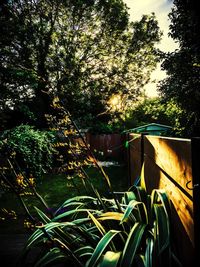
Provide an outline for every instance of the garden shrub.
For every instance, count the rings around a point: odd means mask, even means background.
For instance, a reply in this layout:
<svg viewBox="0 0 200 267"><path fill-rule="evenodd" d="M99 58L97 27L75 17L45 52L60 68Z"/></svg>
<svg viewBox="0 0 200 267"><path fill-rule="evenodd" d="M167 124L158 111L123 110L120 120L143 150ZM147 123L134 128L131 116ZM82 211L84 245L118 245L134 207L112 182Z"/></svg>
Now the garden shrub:
<svg viewBox="0 0 200 267"><path fill-rule="evenodd" d="M182 265L176 255L173 246L173 238L171 234L171 221L170 216L171 204L166 193L162 190L154 189L150 195L140 186L134 186L124 193L123 197L118 199L118 203L113 199L101 197L83 196L77 196L66 200L50 217L36 207L39 217L39 223L35 230L28 240L20 259L19 266L26 266L27 261L31 252L37 247L41 253L35 257L35 266L57 266L61 261L65 266L96 267L114 266L125 267L130 266L141 267L157 267L159 266L168 267L172 266L181 267Z"/></svg>
<svg viewBox="0 0 200 267"><path fill-rule="evenodd" d="M4 158L11 159L12 163L14 163L16 168L21 168L17 171L21 171L28 175L32 175L35 177L40 177L44 173L49 171L52 167L53 160L55 149L53 148L54 134L48 131L41 131L36 129L32 126L28 125L21 125L12 129L4 131L0 136L0 151Z"/></svg>

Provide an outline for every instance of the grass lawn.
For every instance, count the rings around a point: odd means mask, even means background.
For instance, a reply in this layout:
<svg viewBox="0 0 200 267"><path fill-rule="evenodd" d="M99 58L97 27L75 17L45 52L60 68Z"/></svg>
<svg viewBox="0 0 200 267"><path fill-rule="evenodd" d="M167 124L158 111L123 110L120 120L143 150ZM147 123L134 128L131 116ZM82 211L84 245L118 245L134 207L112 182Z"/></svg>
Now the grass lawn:
<svg viewBox="0 0 200 267"><path fill-rule="evenodd" d="M47 203L51 210L55 210L67 199L77 195L92 195L92 190L91 192L89 184L86 181L87 191L80 178L74 176L74 178L69 180L67 178L65 175L58 175L52 174L50 175L46 175L42 178L41 182L37 184L37 190ZM24 219L26 218L24 211L17 198L12 192L5 192L0 198L0 233L11 232L15 233L19 233L27 231L23 226ZM127 171L126 166L121 165L119 166L114 166L104 167L104 170L109 177L114 191L124 191L128 189L128 184ZM101 196L111 197L108 187L105 181L97 169L92 166L85 169L94 187L97 189ZM23 198L29 209L34 215L35 211L34 206L36 206L45 211L44 208L35 196L27 195L29 196L24 195ZM14 210L18 218L14 219L12 214L5 214L5 210L4 211L1 209L6 209L8 211Z"/></svg>

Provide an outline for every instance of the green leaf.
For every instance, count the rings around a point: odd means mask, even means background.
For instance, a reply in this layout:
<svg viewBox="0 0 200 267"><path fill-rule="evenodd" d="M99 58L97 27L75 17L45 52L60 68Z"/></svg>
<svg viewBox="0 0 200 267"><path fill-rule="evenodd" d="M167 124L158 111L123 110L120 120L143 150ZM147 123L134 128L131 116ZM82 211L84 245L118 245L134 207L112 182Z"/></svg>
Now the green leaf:
<svg viewBox="0 0 200 267"><path fill-rule="evenodd" d="M146 266L148 267L152 267L153 265L153 254L154 256L153 251L154 242L153 238L149 237L146 239L146 243L147 247L146 245L145 258Z"/></svg>
<svg viewBox="0 0 200 267"><path fill-rule="evenodd" d="M53 217L52 221L56 221L67 217L70 215L76 215L78 213L88 213L86 212L91 211L95 212L97 210L91 209L72 209L74 210L70 210L65 212L61 214L60 214L54 218Z"/></svg>
<svg viewBox="0 0 200 267"><path fill-rule="evenodd" d="M99 267L116 267L118 263L121 253L122 252L119 252L107 251L103 257L101 261L98 266Z"/></svg>
<svg viewBox="0 0 200 267"><path fill-rule="evenodd" d="M44 238L44 233L41 229L37 229L29 238L26 245L26 249L30 248L33 244L41 242L41 237Z"/></svg>
<svg viewBox="0 0 200 267"><path fill-rule="evenodd" d="M143 163L141 171L141 177L140 184L142 188L146 191L146 187L145 178L144 171L145 163Z"/></svg>
<svg viewBox="0 0 200 267"><path fill-rule="evenodd" d="M128 191L124 193L125 204L127 204L128 205L130 201L135 200L137 200L136 194L132 191Z"/></svg>
<svg viewBox="0 0 200 267"><path fill-rule="evenodd" d="M115 236L120 233L121 233L121 231L111 230L105 234L102 238L97 245L91 258L89 262L87 267L92 267L96 266L96 265L100 259L101 256L113 238Z"/></svg>
<svg viewBox="0 0 200 267"><path fill-rule="evenodd" d="M43 212L38 208L34 206L34 207L37 212L39 216L45 224L46 223L47 223L51 221L51 219Z"/></svg>
<svg viewBox="0 0 200 267"><path fill-rule="evenodd" d="M123 250L120 263L120 267L131 267L135 256L138 248L139 248L140 243L146 227L146 225L139 223L135 223L135 224L132 228L125 244L124 250Z"/></svg>
<svg viewBox="0 0 200 267"><path fill-rule="evenodd" d="M122 217L123 217L123 213L115 212L104 212L106 213L102 213L98 218L98 221L109 220L114 220L121 221Z"/></svg>
<svg viewBox="0 0 200 267"><path fill-rule="evenodd" d="M93 248L90 246L83 246L85 247L81 247L76 250L75 251L74 253L79 257L88 256L92 256L93 252L94 252L94 248Z"/></svg>
<svg viewBox="0 0 200 267"><path fill-rule="evenodd" d="M164 207L158 204L154 204L154 209L156 218L155 223L155 230L157 245L158 248L157 255L160 255L168 246L169 248L170 237L170 233L169 222L168 217L164 208Z"/></svg>
<svg viewBox="0 0 200 267"><path fill-rule="evenodd" d="M68 205L70 204L68 203L74 203L82 201L87 201L88 203L88 201L92 202L90 201L95 201L97 200L93 197L87 196L77 196L73 197L69 199L66 200L56 212L56 213L61 209L67 206ZM85 202L81 202L83 203Z"/></svg>
<svg viewBox="0 0 200 267"><path fill-rule="evenodd" d="M104 228L92 214L91 214L89 210L88 209L88 213L90 217L99 231L103 236L106 232L106 230Z"/></svg>
<svg viewBox="0 0 200 267"><path fill-rule="evenodd" d="M126 141L125 144L125 148L128 148L129 146L129 141Z"/></svg>
<svg viewBox="0 0 200 267"><path fill-rule="evenodd" d="M164 208L166 213L169 217L170 214L171 208L171 206L168 195L167 194L164 190L158 189L154 189L151 194L152 206L155 203L159 203L161 202Z"/></svg>
<svg viewBox="0 0 200 267"><path fill-rule="evenodd" d="M121 223L129 220L135 222L139 220L140 222L147 223L148 220L146 208L143 202L139 202L135 200L131 200L133 201L130 201L124 213L124 215L121 221Z"/></svg>

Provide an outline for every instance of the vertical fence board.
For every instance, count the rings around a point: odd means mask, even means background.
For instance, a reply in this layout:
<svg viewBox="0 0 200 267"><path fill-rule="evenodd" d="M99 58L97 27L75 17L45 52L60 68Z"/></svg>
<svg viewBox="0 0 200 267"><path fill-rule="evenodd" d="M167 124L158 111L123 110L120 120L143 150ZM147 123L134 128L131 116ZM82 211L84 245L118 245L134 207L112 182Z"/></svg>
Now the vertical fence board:
<svg viewBox="0 0 200 267"><path fill-rule="evenodd" d="M141 171L141 139L140 135L136 134L130 134L128 139L129 143L129 161L130 167L129 165L130 175L129 173L130 177L131 184L134 184L137 180L140 175Z"/></svg>

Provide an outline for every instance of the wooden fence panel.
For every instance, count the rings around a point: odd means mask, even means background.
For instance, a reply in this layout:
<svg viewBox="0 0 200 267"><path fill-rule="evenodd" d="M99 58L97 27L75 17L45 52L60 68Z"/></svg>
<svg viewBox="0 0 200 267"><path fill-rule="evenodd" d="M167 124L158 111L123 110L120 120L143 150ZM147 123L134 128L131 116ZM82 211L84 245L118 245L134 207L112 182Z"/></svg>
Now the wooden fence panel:
<svg viewBox="0 0 200 267"><path fill-rule="evenodd" d="M101 154L102 152L102 156L109 158L116 159L114 160L123 159L124 157L124 149L123 138L121 134L98 134L92 135L94 134L87 133L86 138L88 144L89 144L92 151L95 152L95 151L100 153Z"/></svg>
<svg viewBox="0 0 200 267"><path fill-rule="evenodd" d="M178 249L184 261L184 266L189 266L194 258L194 233L193 210L193 191L188 188L187 184L192 185L192 173L191 150L191 141L188 139L182 139L162 137L152 136L147 136L143 137L144 142L142 147L141 141L141 137L132 141L130 144L130 164L134 163L131 169L131 179L133 183L142 169L136 169L135 165L141 166L141 159L144 158L144 173L147 191L150 194L153 189L164 189L168 194L172 203L172 224L175 237L175 241L177 244ZM144 155L141 158L140 152L138 156L136 154L139 149L136 149L137 144L143 151ZM131 133L130 139L134 137Z"/></svg>

